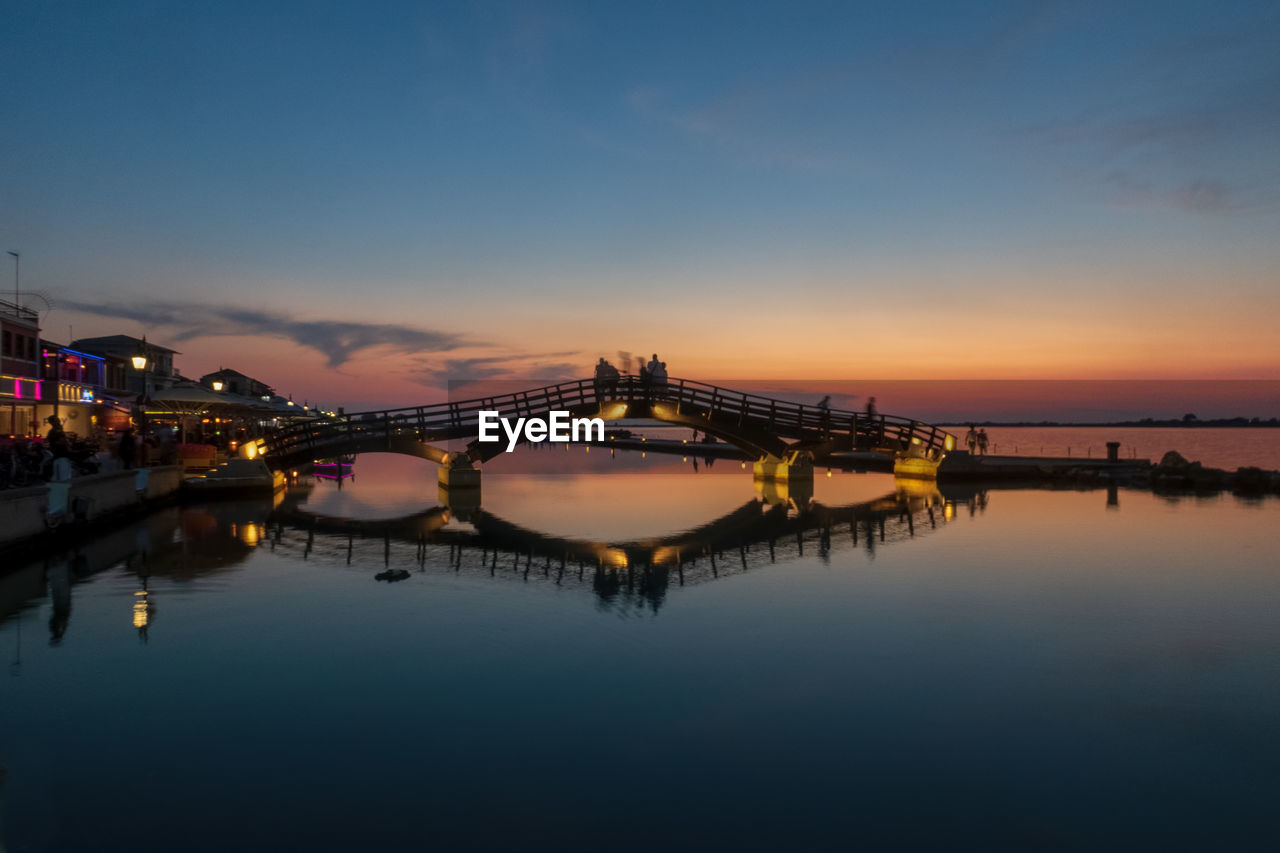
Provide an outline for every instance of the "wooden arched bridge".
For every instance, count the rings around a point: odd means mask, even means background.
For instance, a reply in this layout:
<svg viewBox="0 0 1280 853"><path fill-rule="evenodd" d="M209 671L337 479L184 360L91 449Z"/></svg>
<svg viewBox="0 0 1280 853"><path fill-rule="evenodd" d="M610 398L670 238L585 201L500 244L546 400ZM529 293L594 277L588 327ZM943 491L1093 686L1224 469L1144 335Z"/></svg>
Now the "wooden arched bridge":
<svg viewBox="0 0 1280 853"><path fill-rule="evenodd" d="M892 456L898 475L933 478L944 455L955 447L956 437L937 427L909 418L826 408L736 391L690 380L672 378L660 384L644 383L636 376L623 376L613 381L577 380L519 392L423 406L351 414L335 419L296 423L274 432L263 443L263 458L276 470L295 468L315 461L364 452L403 452L442 464L442 483L448 470L471 469L505 451L506 441L480 443L478 437L480 411L497 411L502 418L547 418L552 411L565 411L575 418L600 418L606 421L645 419L697 429L737 446L756 458L756 475L781 479L802 475L837 452L873 451ZM448 451L443 442L469 440L464 450Z"/></svg>

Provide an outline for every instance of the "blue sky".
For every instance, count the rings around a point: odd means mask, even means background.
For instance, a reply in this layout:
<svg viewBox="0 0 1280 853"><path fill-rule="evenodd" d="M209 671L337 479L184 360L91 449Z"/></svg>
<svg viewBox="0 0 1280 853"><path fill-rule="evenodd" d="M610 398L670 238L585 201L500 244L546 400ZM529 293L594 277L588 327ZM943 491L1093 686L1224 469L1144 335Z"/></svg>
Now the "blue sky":
<svg viewBox="0 0 1280 853"><path fill-rule="evenodd" d="M184 337L185 370L199 373L237 340L234 323L212 338L172 324L174 315L227 304L371 326L371 344L342 354L351 381L392 369L408 383L484 357L529 371L662 345L699 373L883 375L887 377L1167 376L1280 378L1280 348L1264 316L1280 306L1280 8L1271 3L565 3L189 4L4 2L0 92L0 248L22 251L24 288L47 291L58 305L46 323L55 335L125 331ZM1233 349L1206 362L1170 348L1207 328ZM769 332L781 339L748 355L737 343ZM422 340L376 333L388 323L424 331ZM279 358L309 343L281 334ZM868 330L865 353L846 340L851 329ZM238 332L264 341L262 324L247 323ZM307 358L333 361L313 345ZM885 356L896 341L910 354Z"/></svg>

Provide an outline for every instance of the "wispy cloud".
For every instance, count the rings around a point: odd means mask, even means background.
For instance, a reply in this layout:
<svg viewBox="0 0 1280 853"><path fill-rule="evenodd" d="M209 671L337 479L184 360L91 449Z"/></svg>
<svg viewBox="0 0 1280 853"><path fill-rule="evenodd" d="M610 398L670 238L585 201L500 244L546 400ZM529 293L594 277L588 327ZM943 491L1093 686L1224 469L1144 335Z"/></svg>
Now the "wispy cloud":
<svg viewBox="0 0 1280 853"><path fill-rule="evenodd" d="M407 371L410 379L426 387L456 389L460 386L483 382L487 380L511 380L547 384L582 378L590 373L591 363L580 351L560 351L556 352L532 353L509 352L502 354L442 358L422 358Z"/></svg>
<svg viewBox="0 0 1280 853"><path fill-rule="evenodd" d="M1280 205L1280 162L1275 159L1275 139L1280 130L1280 64L1269 53L1246 64L1240 56L1259 52L1263 44L1256 33L1236 32L1158 47L1117 73L1110 98L1056 121L1024 125L1012 133L1053 156L1072 160L1068 175L1096 183L1107 202L1124 206L1157 206L1199 214L1268 212Z"/></svg>
<svg viewBox="0 0 1280 853"><path fill-rule="evenodd" d="M1113 204L1125 207L1165 207L1172 210L1183 210L1189 213L1212 214L1259 210L1275 206L1275 200L1280 198L1276 187L1256 186L1242 190L1212 178L1200 178L1166 186L1121 170L1107 174L1105 182L1109 192L1108 200Z"/></svg>
<svg viewBox="0 0 1280 853"><path fill-rule="evenodd" d="M789 171L826 173L847 170L853 163L849 141L841 137L841 133L813 119L791 115L789 110L813 88L827 88L828 80L821 87L802 80L792 80L793 86L744 84L718 98L693 107L683 108L665 103L662 91L649 87L639 87L627 92L627 107L640 119L670 128L685 138L709 145L733 158L738 164L752 168L780 169Z"/></svg>
<svg viewBox="0 0 1280 853"><path fill-rule="evenodd" d="M459 335L397 324L366 323L334 320L300 320L286 314L196 303L162 302L151 300L98 302L76 300L60 300L61 307L98 316L133 321L166 334L175 342L207 337L230 336L257 336L288 340L323 354L331 367L338 367L362 351L382 346L403 353L446 352L478 344Z"/></svg>

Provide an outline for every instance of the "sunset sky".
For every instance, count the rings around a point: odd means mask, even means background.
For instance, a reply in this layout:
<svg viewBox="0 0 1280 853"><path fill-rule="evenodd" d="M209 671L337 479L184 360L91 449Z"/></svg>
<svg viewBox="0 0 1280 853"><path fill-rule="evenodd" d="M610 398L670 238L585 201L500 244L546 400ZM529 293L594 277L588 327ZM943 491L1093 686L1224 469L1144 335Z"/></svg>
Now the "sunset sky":
<svg viewBox="0 0 1280 853"><path fill-rule="evenodd" d="M21 252L21 288L49 299L43 334L52 340L127 332L173 347L187 376L232 366L300 399L358 408L439 400L451 378L587 376L596 357L661 352L672 375L713 380L939 380L1045 379L1280 380L1280 6L1269 2L797 3L75 3L0 0L0 249ZM1209 414L1280 415L1273 381L1250 386ZM1166 383L1171 398L1151 400L1149 414L1176 417L1196 406L1185 394L1215 385ZM2 264L0 289L13 299L14 268ZM1056 418L1053 394L1024 384Z"/></svg>

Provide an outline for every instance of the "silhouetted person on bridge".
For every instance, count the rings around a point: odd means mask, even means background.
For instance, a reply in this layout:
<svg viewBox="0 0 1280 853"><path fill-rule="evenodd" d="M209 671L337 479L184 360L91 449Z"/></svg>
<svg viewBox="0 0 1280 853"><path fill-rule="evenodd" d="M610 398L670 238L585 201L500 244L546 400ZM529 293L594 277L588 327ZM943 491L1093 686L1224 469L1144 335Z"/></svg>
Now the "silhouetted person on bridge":
<svg viewBox="0 0 1280 853"><path fill-rule="evenodd" d="M594 373L594 389L597 400L603 399L605 391L605 368L607 364L606 360L601 356L595 366Z"/></svg>
<svg viewBox="0 0 1280 853"><path fill-rule="evenodd" d="M965 441L971 455L976 453L978 442L978 433L975 424L970 424L969 429L965 437Z"/></svg>
<svg viewBox="0 0 1280 853"><path fill-rule="evenodd" d="M601 356L595 370L595 387L597 399L616 399L620 374L617 368L612 365Z"/></svg>
<svg viewBox="0 0 1280 853"><path fill-rule="evenodd" d="M653 388L655 396L660 398L664 396L667 383L668 376L665 362L651 362L649 370L651 384Z"/></svg>
<svg viewBox="0 0 1280 853"><path fill-rule="evenodd" d="M830 395L825 395L817 405L820 415L820 419L821 429L824 437L829 437L831 429Z"/></svg>
<svg viewBox="0 0 1280 853"><path fill-rule="evenodd" d="M977 434L977 442L978 450L980 455L986 455L989 440L985 429L980 429Z"/></svg>
<svg viewBox="0 0 1280 853"><path fill-rule="evenodd" d="M876 402L876 398L872 396L868 398L866 406L866 414L870 417L874 417L877 415Z"/></svg>

